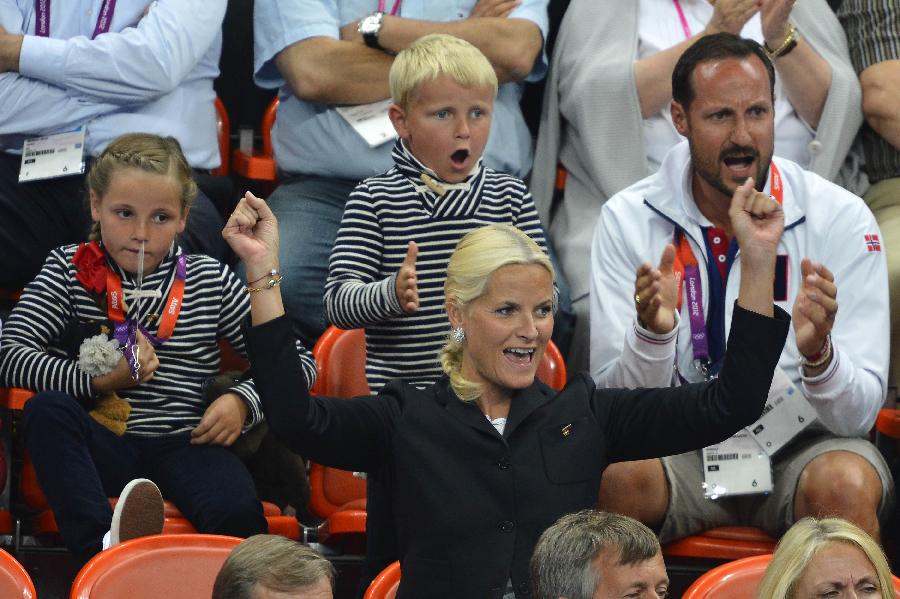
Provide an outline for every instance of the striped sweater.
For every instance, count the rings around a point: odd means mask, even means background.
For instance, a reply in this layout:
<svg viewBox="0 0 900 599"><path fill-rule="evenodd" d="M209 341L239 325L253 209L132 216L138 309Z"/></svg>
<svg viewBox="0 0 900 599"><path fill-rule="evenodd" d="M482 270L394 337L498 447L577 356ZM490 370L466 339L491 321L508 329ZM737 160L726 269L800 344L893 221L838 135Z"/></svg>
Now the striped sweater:
<svg viewBox="0 0 900 599"><path fill-rule="evenodd" d="M340 328L366 328L366 373L371 392L377 392L389 379L400 378L419 385L432 383L442 375L438 355L446 340L449 326L444 310L443 287L447 265L457 243L466 233L485 225L499 223L517 226L546 250L544 234L529 192L522 180L478 165L462 184L448 185L446 194L440 196L422 182L419 175L426 173L439 182L437 174L421 164L399 140L391 153L396 165L386 173L363 181L349 196L331 255L324 296L326 312L330 321ZM411 240L419 245L416 268L420 305L416 314L404 314L395 294L395 281Z"/></svg>
<svg viewBox="0 0 900 599"><path fill-rule="evenodd" d="M172 336L155 351L160 364L151 381L117 392L131 404L126 435L160 435L190 431L198 424L207 406L201 387L205 380L218 374L220 367L218 340L224 337L241 356L246 356L242 325L249 313L249 300L239 281L227 267L212 258L200 255L189 255L182 307ZM26 288L11 314L0 340L0 381L3 385L64 392L89 405L92 398L91 378L59 345L68 326L74 322L106 321L107 317L75 277L76 268L71 262L78 245L68 245L52 250L39 274ZM180 248L164 259L157 270L144 278L143 291L159 289L159 297L142 299L142 314L160 314L175 278L175 256L181 253ZM248 428L263 419L258 395L251 379L236 384L231 390L241 396L248 406ZM310 353L298 342L297 346L308 381L314 381L315 365ZM121 278L126 300L134 288L133 276L112 265ZM128 317L134 317L137 301L128 301ZM148 325L145 317L142 322L156 335L158 321Z"/></svg>

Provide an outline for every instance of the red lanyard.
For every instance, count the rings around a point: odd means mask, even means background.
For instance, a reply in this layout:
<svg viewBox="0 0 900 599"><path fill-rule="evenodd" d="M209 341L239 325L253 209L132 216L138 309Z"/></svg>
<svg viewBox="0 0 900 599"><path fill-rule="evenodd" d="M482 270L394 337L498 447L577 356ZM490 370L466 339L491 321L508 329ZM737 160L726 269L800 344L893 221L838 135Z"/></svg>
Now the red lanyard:
<svg viewBox="0 0 900 599"><path fill-rule="evenodd" d="M682 286L685 275L685 267L698 267L698 262L691 248L686 235L682 234L680 229L676 231L676 256L673 267L675 272L675 276L677 288L677 309L680 311L682 303ZM778 169L774 162L770 162L770 191L772 196L779 204L783 204L783 187L781 175Z"/></svg>
<svg viewBox="0 0 900 599"><path fill-rule="evenodd" d="M394 16L398 13L402 0L395 0L390 16ZM384 13L386 6L385 0L379 0L378 7L378 12Z"/></svg>
<svg viewBox="0 0 900 599"><path fill-rule="evenodd" d="M35 12L35 35L41 37L49 37L50 33L50 0L34 0ZM100 8L98 17L91 40L95 38L99 35L109 31L111 23L115 10L116 0L104 0Z"/></svg>
<svg viewBox="0 0 900 599"><path fill-rule="evenodd" d="M183 254L176 258L176 276L168 297L164 305L164 310L155 338L162 343L172 335L181 309L184 294L186 275L186 260ZM121 280L112 268L107 267L107 298L109 318L115 322L125 322L124 299Z"/></svg>

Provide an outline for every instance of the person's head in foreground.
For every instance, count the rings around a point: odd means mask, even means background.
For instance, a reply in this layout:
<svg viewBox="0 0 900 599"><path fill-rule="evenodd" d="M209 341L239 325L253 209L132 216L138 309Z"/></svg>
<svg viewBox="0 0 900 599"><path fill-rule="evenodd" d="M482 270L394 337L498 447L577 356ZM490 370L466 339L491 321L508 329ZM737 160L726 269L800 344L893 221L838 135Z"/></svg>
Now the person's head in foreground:
<svg viewBox="0 0 900 599"><path fill-rule="evenodd" d="M686 50L675 66L672 77L673 97L671 113L675 129L689 140L694 180L694 195L710 199L719 198L728 203L737 187L752 176L758 189L763 189L774 149L774 69L764 50L757 42L726 33L703 37Z"/></svg>
<svg viewBox="0 0 900 599"><path fill-rule="evenodd" d="M794 524L781 539L757 591L757 599L809 599L826 597L835 599L848 598L890 598L895 596L891 572L885 556L879 545L864 531L845 520L834 518L821 519L803 518Z"/></svg>
<svg viewBox="0 0 900 599"><path fill-rule="evenodd" d="M554 271L548 257L534 241L519 229L509 225L490 225L470 232L461 239L449 262L444 288L447 312L452 330L447 344L441 352L442 367L459 399L489 405L508 403L515 391L530 386L553 330L553 291Z"/></svg>
<svg viewBox="0 0 900 599"><path fill-rule="evenodd" d="M667 597L669 582L658 539L652 531L638 521L626 516L592 510L585 510L563 516L542 534L536 546L530 564L531 580L534 599L608 599L626 597L638 599Z"/></svg>
<svg viewBox="0 0 900 599"><path fill-rule="evenodd" d="M390 70L389 82L393 103L389 110L389 116L399 136L413 155L446 182L455 183L463 181L477 164L487 143L494 101L498 88L497 76L489 61L477 48L468 42L446 34L432 34L420 38L397 55Z"/></svg>
<svg viewBox="0 0 900 599"><path fill-rule="evenodd" d="M332 599L334 572L332 564L311 548L296 541L277 535L255 535L242 542L229 555L218 574L214 584L212 599Z"/></svg>

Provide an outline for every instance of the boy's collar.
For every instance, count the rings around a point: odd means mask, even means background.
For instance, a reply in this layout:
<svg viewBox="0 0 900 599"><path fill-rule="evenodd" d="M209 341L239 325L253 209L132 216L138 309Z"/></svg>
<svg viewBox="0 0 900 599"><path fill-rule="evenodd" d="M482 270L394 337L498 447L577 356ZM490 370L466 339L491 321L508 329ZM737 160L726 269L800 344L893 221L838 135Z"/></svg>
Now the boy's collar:
<svg viewBox="0 0 900 599"><path fill-rule="evenodd" d="M413 181L417 192L431 191L438 196L442 196L448 191L460 189L466 191L470 190L472 181L482 171L482 158L480 158L461 183L449 183L441 179L435 171L420 162L412 153L402 139L398 139L395 143L392 153L397 169Z"/></svg>

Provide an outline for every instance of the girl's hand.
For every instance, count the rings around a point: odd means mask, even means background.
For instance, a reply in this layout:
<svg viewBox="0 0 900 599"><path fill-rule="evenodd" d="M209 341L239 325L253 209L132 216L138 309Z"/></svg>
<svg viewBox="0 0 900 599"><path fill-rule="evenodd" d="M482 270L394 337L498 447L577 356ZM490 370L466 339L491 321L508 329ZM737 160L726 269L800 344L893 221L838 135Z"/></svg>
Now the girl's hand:
<svg viewBox="0 0 900 599"><path fill-rule="evenodd" d="M279 236L277 219L264 200L258 198L248 191L239 203L229 218L223 230L223 237L246 267L248 280L254 280L274 269L278 269Z"/></svg>
<svg viewBox="0 0 900 599"><path fill-rule="evenodd" d="M248 413L248 407L242 398L235 393L229 392L222 395L210 404L197 427L191 433L191 444L208 444L219 445L227 447L233 444L239 437Z"/></svg>
<svg viewBox="0 0 900 599"><path fill-rule="evenodd" d="M139 352L139 378L136 382L131 375L131 370L127 360L123 355L113 370L105 375L94 377L92 383L95 391L101 394L137 386L152 379L159 366L159 361L152 346L139 330L136 335Z"/></svg>

